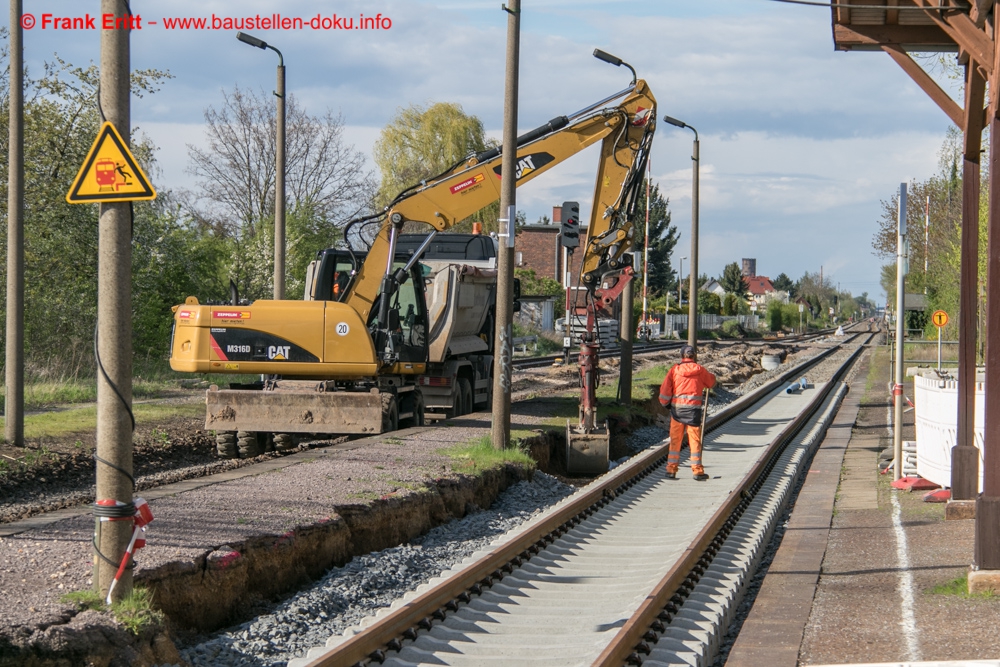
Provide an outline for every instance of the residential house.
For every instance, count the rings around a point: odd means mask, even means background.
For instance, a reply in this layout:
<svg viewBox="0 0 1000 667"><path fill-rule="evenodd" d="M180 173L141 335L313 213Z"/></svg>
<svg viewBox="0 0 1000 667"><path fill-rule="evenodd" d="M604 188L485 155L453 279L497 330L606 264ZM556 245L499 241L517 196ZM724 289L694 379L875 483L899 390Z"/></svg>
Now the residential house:
<svg viewBox="0 0 1000 667"><path fill-rule="evenodd" d="M749 276L744 278L748 285L748 290L749 294L748 303L756 305L758 311L766 311L768 302L772 300L778 300L783 303L787 303L788 297L788 293L784 291L779 291L774 288L769 278L765 276Z"/></svg>
<svg viewBox="0 0 1000 667"><path fill-rule="evenodd" d="M712 279L701 286L700 291L706 291L718 295L720 299L724 297L725 293L725 290L717 280Z"/></svg>

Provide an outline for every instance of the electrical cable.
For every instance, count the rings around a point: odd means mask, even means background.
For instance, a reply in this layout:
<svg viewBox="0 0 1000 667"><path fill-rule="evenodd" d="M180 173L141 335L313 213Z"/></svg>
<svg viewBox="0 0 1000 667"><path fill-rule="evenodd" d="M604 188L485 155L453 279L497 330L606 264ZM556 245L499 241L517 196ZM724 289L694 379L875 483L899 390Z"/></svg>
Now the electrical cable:
<svg viewBox="0 0 1000 667"><path fill-rule="evenodd" d="M935 11L956 10L960 11L960 8L954 7L928 7L906 6L897 6L891 7L884 5L856 5L843 3L829 2L823 2L812 0L768 0L772 2L828 8L863 9L890 10L919 11Z"/></svg>

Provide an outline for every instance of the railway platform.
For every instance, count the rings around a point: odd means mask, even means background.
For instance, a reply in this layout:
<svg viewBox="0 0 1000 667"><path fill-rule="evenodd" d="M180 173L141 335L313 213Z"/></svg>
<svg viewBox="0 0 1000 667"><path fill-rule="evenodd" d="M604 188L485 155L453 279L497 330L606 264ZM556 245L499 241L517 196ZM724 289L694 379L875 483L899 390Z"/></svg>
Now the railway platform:
<svg viewBox="0 0 1000 667"><path fill-rule="evenodd" d="M877 347L853 382L852 388L815 456L787 522L781 544L767 568L759 590L725 659L729 667L892 663L901 665L923 661L962 661L1000 658L1000 601L996 597L967 595L964 578L973 557L974 520L945 520L945 505L922 502L923 493L895 491L890 487L891 475L878 475L879 454L892 443L891 402L885 388L889 378L888 351ZM904 438L913 439L913 411L904 413Z"/></svg>

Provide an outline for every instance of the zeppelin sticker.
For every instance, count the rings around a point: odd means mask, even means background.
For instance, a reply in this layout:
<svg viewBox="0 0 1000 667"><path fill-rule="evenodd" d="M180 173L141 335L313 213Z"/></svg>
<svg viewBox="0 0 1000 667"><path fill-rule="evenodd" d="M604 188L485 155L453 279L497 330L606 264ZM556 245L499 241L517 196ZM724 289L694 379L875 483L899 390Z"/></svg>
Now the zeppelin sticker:
<svg viewBox="0 0 1000 667"><path fill-rule="evenodd" d="M212 317L220 320L229 321L246 320L251 318L251 311L220 310L212 311Z"/></svg>
<svg viewBox="0 0 1000 667"><path fill-rule="evenodd" d="M457 194L466 190L484 181L485 177L483 173L479 173L451 187L449 191L453 194Z"/></svg>

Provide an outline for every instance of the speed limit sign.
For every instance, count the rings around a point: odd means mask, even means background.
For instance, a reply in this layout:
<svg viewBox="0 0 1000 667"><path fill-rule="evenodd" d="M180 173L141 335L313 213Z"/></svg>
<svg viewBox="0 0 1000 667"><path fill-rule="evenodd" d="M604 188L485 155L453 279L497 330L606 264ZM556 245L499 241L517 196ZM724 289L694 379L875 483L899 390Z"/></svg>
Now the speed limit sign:
<svg viewBox="0 0 1000 667"><path fill-rule="evenodd" d="M949 320L949 316L945 311L941 310L937 310L932 314L931 318L933 324L939 328L946 326Z"/></svg>

